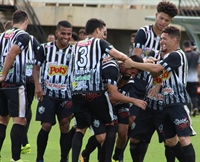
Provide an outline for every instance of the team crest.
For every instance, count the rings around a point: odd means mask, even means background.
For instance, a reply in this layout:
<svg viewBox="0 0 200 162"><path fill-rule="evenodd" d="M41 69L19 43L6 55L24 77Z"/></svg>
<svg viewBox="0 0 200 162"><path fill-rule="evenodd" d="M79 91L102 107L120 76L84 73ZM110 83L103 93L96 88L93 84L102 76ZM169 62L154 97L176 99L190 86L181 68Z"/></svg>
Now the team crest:
<svg viewBox="0 0 200 162"><path fill-rule="evenodd" d="M44 113L45 109L45 107L41 106L38 108L38 112L41 114Z"/></svg>
<svg viewBox="0 0 200 162"><path fill-rule="evenodd" d="M97 128L98 128L100 124L99 120L94 120L93 125Z"/></svg>

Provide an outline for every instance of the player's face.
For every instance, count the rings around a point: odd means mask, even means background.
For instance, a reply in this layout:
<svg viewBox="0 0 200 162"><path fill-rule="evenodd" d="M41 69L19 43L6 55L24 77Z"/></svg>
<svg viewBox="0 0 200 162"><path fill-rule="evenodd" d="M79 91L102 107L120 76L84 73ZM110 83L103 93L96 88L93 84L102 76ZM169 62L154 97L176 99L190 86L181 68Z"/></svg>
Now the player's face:
<svg viewBox="0 0 200 162"><path fill-rule="evenodd" d="M166 33L162 33L161 35L160 44L161 52L165 53L165 54L170 52L170 50L175 42L174 42L173 38L172 38Z"/></svg>
<svg viewBox="0 0 200 162"><path fill-rule="evenodd" d="M98 28L96 29L97 33L97 38L104 39L103 36L104 38L104 29L106 27L100 28L102 29Z"/></svg>
<svg viewBox="0 0 200 162"><path fill-rule="evenodd" d="M59 30L56 31L56 36L57 38L56 43L59 48L63 48L67 47L71 38L72 34L72 28L68 28L61 26Z"/></svg>
<svg viewBox="0 0 200 162"><path fill-rule="evenodd" d="M172 18L168 15L162 12L158 13L156 13L156 20L155 24L157 28L157 29L161 31L162 30L169 25L169 24L172 20Z"/></svg>
<svg viewBox="0 0 200 162"><path fill-rule="evenodd" d="M103 29L104 36L103 34L103 39L106 40L107 40L107 36L108 32L107 34L107 28L105 26Z"/></svg>
<svg viewBox="0 0 200 162"><path fill-rule="evenodd" d="M135 76L139 73L138 69L134 68L129 68L131 69L126 69L123 74L125 75L129 75L133 78L135 78Z"/></svg>

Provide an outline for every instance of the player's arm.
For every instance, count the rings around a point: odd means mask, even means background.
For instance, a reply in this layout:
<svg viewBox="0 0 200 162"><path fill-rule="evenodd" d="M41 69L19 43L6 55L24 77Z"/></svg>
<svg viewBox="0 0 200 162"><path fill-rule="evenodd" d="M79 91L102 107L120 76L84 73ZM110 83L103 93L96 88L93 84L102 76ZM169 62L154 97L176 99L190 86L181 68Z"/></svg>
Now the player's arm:
<svg viewBox="0 0 200 162"><path fill-rule="evenodd" d="M102 51L104 51L104 53L108 53L113 57L118 60L122 61L126 61L124 60L128 59L128 56L121 52L116 49L106 41L101 39L100 42Z"/></svg>
<svg viewBox="0 0 200 162"><path fill-rule="evenodd" d="M35 65L33 67L33 76L35 87L35 98L36 98L41 101L43 100L43 90L41 84L39 80L40 72L40 67L41 67L43 62L45 58L44 55L44 51L43 46L40 46L40 48L37 55L36 56L35 61Z"/></svg>
<svg viewBox="0 0 200 162"><path fill-rule="evenodd" d="M142 54L142 49L146 41L146 36L144 32L144 30L140 29L139 29L136 35L134 40L134 44L133 55L136 55L141 56Z"/></svg>
<svg viewBox="0 0 200 162"><path fill-rule="evenodd" d="M22 51L28 46L29 39L29 35L26 33L19 35L16 40L15 43L16 44L13 44L6 57L3 68L2 73L2 77L1 75L0 82L1 82L5 80L9 70L12 66L17 55L19 55L21 52Z"/></svg>

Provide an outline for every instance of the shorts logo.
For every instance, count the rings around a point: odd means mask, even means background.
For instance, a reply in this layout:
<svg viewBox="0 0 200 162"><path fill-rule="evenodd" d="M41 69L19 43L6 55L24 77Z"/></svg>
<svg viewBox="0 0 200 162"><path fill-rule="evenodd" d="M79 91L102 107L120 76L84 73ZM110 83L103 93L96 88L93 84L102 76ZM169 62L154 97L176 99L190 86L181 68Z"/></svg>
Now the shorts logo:
<svg viewBox="0 0 200 162"><path fill-rule="evenodd" d="M100 124L99 120L94 120L93 125L97 128L98 128Z"/></svg>
<svg viewBox="0 0 200 162"><path fill-rule="evenodd" d="M45 109L45 107L41 106L40 106L38 110L38 111L40 114L44 113Z"/></svg>
<svg viewBox="0 0 200 162"><path fill-rule="evenodd" d="M131 130L133 130L135 128L136 124L134 121L131 126Z"/></svg>

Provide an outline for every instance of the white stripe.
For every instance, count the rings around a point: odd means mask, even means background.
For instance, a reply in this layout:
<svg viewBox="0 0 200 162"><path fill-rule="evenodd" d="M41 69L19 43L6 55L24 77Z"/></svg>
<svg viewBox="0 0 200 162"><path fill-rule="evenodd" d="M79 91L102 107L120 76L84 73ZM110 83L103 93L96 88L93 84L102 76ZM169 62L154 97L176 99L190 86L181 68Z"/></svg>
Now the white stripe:
<svg viewBox="0 0 200 162"><path fill-rule="evenodd" d="M18 90L19 100L19 117L25 117L26 111L26 97L25 88L22 84L22 86L20 86Z"/></svg>

